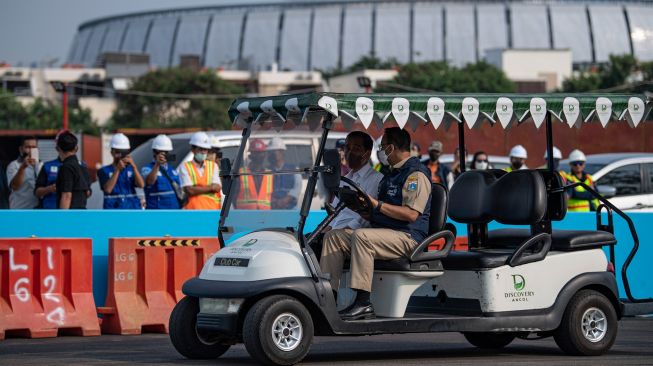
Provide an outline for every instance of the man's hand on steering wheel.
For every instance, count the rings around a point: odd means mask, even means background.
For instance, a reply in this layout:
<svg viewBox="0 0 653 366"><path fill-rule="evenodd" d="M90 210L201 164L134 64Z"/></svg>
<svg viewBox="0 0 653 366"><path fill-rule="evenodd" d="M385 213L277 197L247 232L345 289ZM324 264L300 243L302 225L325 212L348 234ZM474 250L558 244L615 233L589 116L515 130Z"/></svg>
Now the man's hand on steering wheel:
<svg viewBox="0 0 653 366"><path fill-rule="evenodd" d="M340 197L340 199L346 203L347 207L358 213L362 217L368 220L371 215L373 210L375 206L372 201L372 199L360 186L350 179L342 176L341 180L346 183L350 187L342 187L355 191L356 195L356 202L352 202L344 199L346 197Z"/></svg>

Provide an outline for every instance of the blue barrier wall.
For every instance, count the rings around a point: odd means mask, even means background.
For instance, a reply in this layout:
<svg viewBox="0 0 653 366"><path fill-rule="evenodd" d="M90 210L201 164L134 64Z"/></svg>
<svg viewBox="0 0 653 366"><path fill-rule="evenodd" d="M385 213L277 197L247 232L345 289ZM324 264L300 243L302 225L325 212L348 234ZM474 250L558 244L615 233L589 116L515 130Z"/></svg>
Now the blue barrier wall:
<svg viewBox="0 0 653 366"><path fill-rule="evenodd" d="M94 294L97 306L104 305L107 283L107 268L108 238L113 237L160 237L165 235L176 236L215 236L219 212L213 211L94 211L0 210L0 237L5 238L37 237L82 238L93 238L93 272ZM640 249L628 272L632 292L635 297L653 297L653 272L650 263L653 258L653 213L634 213L629 215L635 223L640 241ZM267 227L287 226L290 218L296 217L296 213L279 211L267 212L262 211L240 212L235 211L229 221L236 223L235 232L252 230ZM615 232L618 242L616 253L618 272L633 244L626 222L615 216ZM569 213L563 222L554 223L554 227L564 229L590 230L595 228L595 214ZM312 212L306 226L307 230L312 230L324 216L324 212ZM459 235L465 235L465 225L456 224ZM626 296L618 273L621 297ZM492 230L500 225L489 225Z"/></svg>

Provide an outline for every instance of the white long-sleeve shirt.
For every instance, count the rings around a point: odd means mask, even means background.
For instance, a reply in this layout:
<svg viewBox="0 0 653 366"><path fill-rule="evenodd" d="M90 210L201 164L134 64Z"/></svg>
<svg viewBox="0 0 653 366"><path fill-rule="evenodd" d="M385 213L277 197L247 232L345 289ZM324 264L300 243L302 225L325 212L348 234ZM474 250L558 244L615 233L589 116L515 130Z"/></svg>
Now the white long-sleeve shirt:
<svg viewBox="0 0 653 366"><path fill-rule="evenodd" d="M366 193L375 198L378 196L378 186L383 177L383 175L372 168L369 164L365 164L362 168L355 172L353 171L348 172L345 176L359 185ZM347 228L356 229L369 226L369 222L353 211L347 208L345 208L332 222L330 226L334 229L340 229ZM333 206L337 205L338 201L336 197L333 202ZM341 186L348 185L341 181Z"/></svg>

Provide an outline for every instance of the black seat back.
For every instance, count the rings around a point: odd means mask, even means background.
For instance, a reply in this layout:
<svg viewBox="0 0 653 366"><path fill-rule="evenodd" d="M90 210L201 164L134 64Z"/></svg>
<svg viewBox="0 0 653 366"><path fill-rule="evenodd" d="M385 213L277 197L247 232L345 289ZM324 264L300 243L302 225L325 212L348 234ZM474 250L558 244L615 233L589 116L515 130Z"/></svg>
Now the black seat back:
<svg viewBox="0 0 653 366"><path fill-rule="evenodd" d="M568 197L566 192L563 190L556 193L548 193L547 212L545 219L552 221L562 221L566 215L567 211ZM546 169L541 169L537 171L542 175L548 190L551 191L564 187L565 183L559 172L556 171L552 172Z"/></svg>
<svg viewBox="0 0 653 366"><path fill-rule="evenodd" d="M459 222L471 224L486 224L494 220L502 224L515 225L530 225L538 223L544 218L547 208L547 194L545 182L541 174L533 170L524 170L516 171L506 174L499 174L495 171L488 171L472 170L464 173L460 176L449 192L450 202L448 213L451 218Z"/></svg>
<svg viewBox="0 0 653 366"><path fill-rule="evenodd" d="M446 222L448 201L448 196L446 188L442 184L436 183L432 183L430 213L428 236L443 230Z"/></svg>

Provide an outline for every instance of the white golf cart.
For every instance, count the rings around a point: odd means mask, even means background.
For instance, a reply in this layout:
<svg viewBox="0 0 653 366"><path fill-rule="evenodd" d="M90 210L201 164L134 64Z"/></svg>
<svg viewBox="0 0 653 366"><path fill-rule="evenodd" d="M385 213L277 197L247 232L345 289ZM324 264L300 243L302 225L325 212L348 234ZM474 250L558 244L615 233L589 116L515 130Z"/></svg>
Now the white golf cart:
<svg viewBox="0 0 653 366"><path fill-rule="evenodd" d="M345 304L346 273L337 304L326 273L322 272L311 246L321 236L317 235L345 206L361 213L372 208L359 186L343 178L349 187L340 188L340 156L324 147L329 131L339 122L349 131L359 122L365 128L397 125L421 133L456 124L461 152L465 149L464 130L482 123L496 123L505 128L527 122L546 127L548 156L552 156L554 121L572 127L597 121L604 125L624 119L635 128L651 108L647 98L636 95L441 95L339 94L315 93L235 100L229 112L233 122L243 129L239 151L233 161L222 161L225 198L218 232L223 248L206 263L199 276L186 282L182 289L186 297L177 304L170 318L170 336L173 344L183 356L194 359L218 358L233 344L243 342L251 356L263 364L289 365L301 361L308 352L314 336L361 335L396 333L462 332L470 343L481 348L503 348L517 337L527 339L552 336L565 353L577 355L599 355L609 350L617 335L617 320L626 315L653 313L653 299L633 299L628 282L627 269L638 249L638 239L632 220L589 187L580 184L600 200L596 230L553 230L551 222L565 218L567 198L562 180L551 164L544 170L522 170L509 173L499 170L465 171L448 192L440 185L433 185L429 236L403 259L375 262L372 297L376 315L375 319L343 321L336 310ZM322 127L321 144L313 168L268 172L245 171L251 159L246 152L259 131L304 128L316 129ZM268 227L242 232L252 225L251 211L236 209L246 179L278 179L284 175L301 173L308 179L300 211L272 210L257 215L269 214ZM628 222L634 245L620 272L628 299L619 299L615 273L613 212ZM311 234L304 232L319 176L322 185L340 197L338 207L327 207L328 215ZM450 251L456 235L446 223L447 218L468 226L469 251ZM488 230L488 222L523 227ZM433 242L445 240L440 250L428 250ZM611 248L607 257L603 247Z"/></svg>

